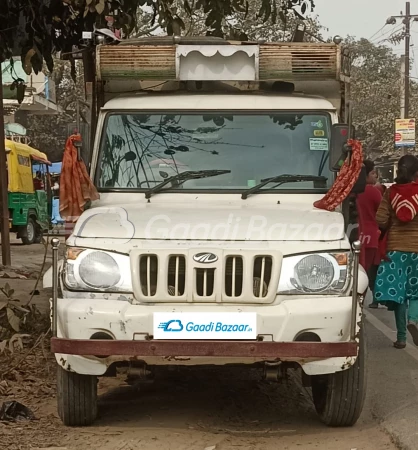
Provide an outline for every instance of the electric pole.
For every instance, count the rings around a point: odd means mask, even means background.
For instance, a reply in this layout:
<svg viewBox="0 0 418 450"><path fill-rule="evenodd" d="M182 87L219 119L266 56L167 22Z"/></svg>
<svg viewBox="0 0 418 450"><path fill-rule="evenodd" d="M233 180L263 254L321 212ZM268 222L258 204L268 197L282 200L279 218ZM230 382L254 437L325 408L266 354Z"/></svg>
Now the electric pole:
<svg viewBox="0 0 418 450"><path fill-rule="evenodd" d="M396 25L397 19L401 19L405 26L405 70L404 81L405 79L404 94L405 99L404 108L404 118L408 119L409 115L409 96L410 82L411 60L410 56L411 54L411 21L415 21L418 22L418 15L411 15L411 3L406 1L405 9L405 13L398 16L392 16L385 22L389 25Z"/></svg>
<svg viewBox="0 0 418 450"><path fill-rule="evenodd" d="M411 68L410 59L411 21L418 21L418 15L411 15L410 1L406 1L405 14L402 13L398 16L392 16L387 19L386 24L390 25L394 25L397 23L397 19L401 19L403 24L405 25L405 33L404 37L405 45L405 53L401 58L401 85L400 102L401 110L400 119L410 119L409 115L410 111L410 72ZM402 146L402 153L403 155L407 154L408 146ZM408 125L408 132L410 131Z"/></svg>
<svg viewBox="0 0 418 450"><path fill-rule="evenodd" d="M405 29L405 90L405 118L409 118L410 89L410 50L411 16L410 4L409 0L406 4Z"/></svg>
<svg viewBox="0 0 418 450"><path fill-rule="evenodd" d="M401 59L401 72L400 93L400 118L404 120L407 116L405 114L406 110L405 105L405 95L406 91L405 86L406 76L405 78L406 70L406 56L402 54Z"/></svg>
<svg viewBox="0 0 418 450"><path fill-rule="evenodd" d="M8 186L7 159L5 147L4 119L3 96L2 68L0 63L0 224L1 244L2 264L5 266L11 266L10 236L9 227L8 193Z"/></svg>
<svg viewBox="0 0 418 450"><path fill-rule="evenodd" d="M418 21L418 15L411 15L410 1L406 1L406 6L405 13L398 16L392 16L388 18L386 23L389 25L394 25L397 23L397 19L401 19L405 26L405 64L404 85L404 118L409 118L410 90L410 49L411 27L411 21Z"/></svg>

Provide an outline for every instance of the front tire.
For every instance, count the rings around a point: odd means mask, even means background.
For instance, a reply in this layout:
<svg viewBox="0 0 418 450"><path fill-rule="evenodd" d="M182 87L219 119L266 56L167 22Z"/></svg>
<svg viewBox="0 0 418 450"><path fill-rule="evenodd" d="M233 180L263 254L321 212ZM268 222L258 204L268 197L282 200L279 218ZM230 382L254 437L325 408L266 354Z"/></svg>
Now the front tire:
<svg viewBox="0 0 418 450"><path fill-rule="evenodd" d="M57 389L58 413L65 426L88 426L94 423L97 416L97 376L82 375L64 370L61 366L58 366L57 379Z"/></svg>
<svg viewBox="0 0 418 450"><path fill-rule="evenodd" d="M34 244L36 239L36 235L37 225L35 221L32 217L30 217L27 224L23 229L21 233L21 237L23 245L30 245Z"/></svg>
<svg viewBox="0 0 418 450"><path fill-rule="evenodd" d="M350 427L356 424L362 412L365 398L366 388L366 347L363 330L360 337L359 353L355 364L348 369L337 373L323 376L312 376L312 387L313 399L316 410L322 422L328 426L333 427Z"/></svg>

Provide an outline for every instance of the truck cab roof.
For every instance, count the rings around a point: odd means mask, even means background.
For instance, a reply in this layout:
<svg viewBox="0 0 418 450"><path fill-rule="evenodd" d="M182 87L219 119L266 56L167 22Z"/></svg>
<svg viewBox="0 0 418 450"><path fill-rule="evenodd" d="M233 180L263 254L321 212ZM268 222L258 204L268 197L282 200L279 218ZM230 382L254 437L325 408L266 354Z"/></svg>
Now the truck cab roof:
<svg viewBox="0 0 418 450"><path fill-rule="evenodd" d="M104 105L103 110L188 110L249 110L299 110L303 111L307 110L336 111L335 106L329 101L321 97L315 96L308 96L301 94L295 94L287 95L275 93L252 93L240 92L232 94L219 93L203 94L170 92L146 93L142 92L137 94L123 95L117 97L110 100Z"/></svg>

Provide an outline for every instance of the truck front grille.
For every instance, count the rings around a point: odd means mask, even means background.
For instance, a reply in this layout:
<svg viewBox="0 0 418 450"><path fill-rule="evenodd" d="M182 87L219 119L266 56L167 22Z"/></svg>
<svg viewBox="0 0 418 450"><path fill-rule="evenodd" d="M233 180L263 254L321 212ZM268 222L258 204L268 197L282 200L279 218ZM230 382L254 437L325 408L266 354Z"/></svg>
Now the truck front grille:
<svg viewBox="0 0 418 450"><path fill-rule="evenodd" d="M176 253L167 250L142 254L138 251L131 254L133 272L132 277L136 296L140 301L149 302L184 302L249 303L272 303L276 296L280 273L282 256L279 252L272 252L268 255L253 251L240 251L235 254L230 254L222 250L206 252L212 257L208 259L195 258L202 253L202 249Z"/></svg>

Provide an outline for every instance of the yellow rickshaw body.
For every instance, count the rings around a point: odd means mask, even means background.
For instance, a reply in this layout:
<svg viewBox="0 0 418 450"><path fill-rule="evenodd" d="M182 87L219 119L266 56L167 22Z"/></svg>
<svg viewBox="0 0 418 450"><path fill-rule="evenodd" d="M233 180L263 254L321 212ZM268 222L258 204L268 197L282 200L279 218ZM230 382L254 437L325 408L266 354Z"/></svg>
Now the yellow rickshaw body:
<svg viewBox="0 0 418 450"><path fill-rule="evenodd" d="M5 140L5 145L7 157L8 171L8 196L9 224L10 230L18 234L18 238L22 238L24 243L40 242L43 231L48 230L50 219L52 203L48 199L52 196L48 194L48 185L44 188L39 190L35 190L33 167L34 163L49 166L51 164L45 154L27 145L9 140ZM31 231L28 235L28 226L30 226Z"/></svg>
<svg viewBox="0 0 418 450"><path fill-rule="evenodd" d="M8 168L8 193L20 193L31 194L35 193L34 188L32 166L32 160L50 165L47 156L43 153L27 145L5 139L5 144L7 156Z"/></svg>

